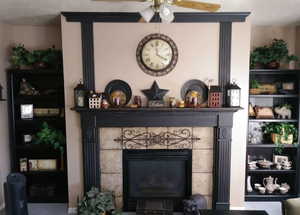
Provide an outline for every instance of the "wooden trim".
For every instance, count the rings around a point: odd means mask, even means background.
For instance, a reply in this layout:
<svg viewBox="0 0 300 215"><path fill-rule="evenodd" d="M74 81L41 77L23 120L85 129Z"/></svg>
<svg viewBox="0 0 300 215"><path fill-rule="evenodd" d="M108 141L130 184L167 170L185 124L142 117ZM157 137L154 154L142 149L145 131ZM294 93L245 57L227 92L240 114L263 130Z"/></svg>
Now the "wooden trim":
<svg viewBox="0 0 300 215"><path fill-rule="evenodd" d="M93 22L89 19L81 21L81 25L82 45L82 55L83 75L83 82L85 86L86 89L91 90L95 90L95 81L94 60L94 38L93 33L94 35L93 26Z"/></svg>
<svg viewBox="0 0 300 215"><path fill-rule="evenodd" d="M221 22L220 25L220 32L219 53L219 84L221 88L223 91L223 100L224 106L226 103L226 88L229 83L230 83L231 61L231 51L232 31L232 23L230 22Z"/></svg>
<svg viewBox="0 0 300 215"><path fill-rule="evenodd" d="M139 13L115 12L62 12L61 14L66 17L68 22L81 22L87 20L94 22L119 22L124 23L128 22L130 23L134 23L139 21L141 17ZM219 12L213 13L205 12L203 13L197 12L195 13L175 13L175 18L174 22L179 23L186 23L221 22L244 22L251 12ZM160 22L160 19L156 19L155 15L151 22Z"/></svg>
<svg viewBox="0 0 300 215"><path fill-rule="evenodd" d="M84 165L84 190L87 191L93 186L100 187L99 136L98 127L119 127L150 126L157 127L172 126L176 127L193 126L197 126L214 127L216 132L216 146L214 177L214 192L213 196L214 208L221 209L229 209L230 185L230 160L231 132L233 112L238 111L228 108L219 109L204 109L201 111L158 110L150 112L142 109L143 113L123 110L115 111L107 111L77 110L81 115L83 143ZM82 48L83 70L84 84L86 88L91 90L95 89L94 52L93 22L128 23L134 23L140 20L140 13L125 13L71 12L62 12L68 22L81 22L82 32ZM224 90L226 85L230 82L231 38L232 22L244 22L250 12L223 12L219 13L175 13L175 23L220 23L220 44L219 83ZM151 22L160 22L156 13Z"/></svg>

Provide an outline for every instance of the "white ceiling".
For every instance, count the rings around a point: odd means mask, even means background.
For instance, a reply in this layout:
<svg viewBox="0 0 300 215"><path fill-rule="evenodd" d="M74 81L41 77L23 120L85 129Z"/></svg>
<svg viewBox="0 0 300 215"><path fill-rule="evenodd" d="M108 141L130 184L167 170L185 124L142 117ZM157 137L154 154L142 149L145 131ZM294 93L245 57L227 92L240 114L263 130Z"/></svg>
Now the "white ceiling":
<svg viewBox="0 0 300 215"><path fill-rule="evenodd" d="M149 3L127 2L97 2L90 0L0 0L0 21L13 24L27 24L34 25L55 23L58 19L57 17L61 11L104 12L137 12L146 7ZM231 12L236 11L248 11L252 12L252 23L256 25L284 25L300 23L300 0L203 0L203 1L222 4L222 7L220 11L227 11ZM174 7L175 11L182 12L191 11L195 12L195 10L188 10L181 8Z"/></svg>

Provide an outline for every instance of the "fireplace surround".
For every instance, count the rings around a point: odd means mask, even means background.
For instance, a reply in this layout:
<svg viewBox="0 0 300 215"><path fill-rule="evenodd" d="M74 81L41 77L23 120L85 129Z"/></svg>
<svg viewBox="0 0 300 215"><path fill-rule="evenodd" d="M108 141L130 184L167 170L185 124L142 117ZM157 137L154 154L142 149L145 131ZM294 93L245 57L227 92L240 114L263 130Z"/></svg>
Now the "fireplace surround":
<svg viewBox="0 0 300 215"><path fill-rule="evenodd" d="M219 209L229 209L230 183L230 162L231 134L233 113L240 108L213 108L191 109L142 109L134 110L130 109L110 110L94 110L82 109L75 109L80 113L81 119L84 167L84 190L87 191L93 186L100 187L100 157L99 153L100 145L98 129L102 127L162 127L166 126L175 127L193 126L210 127L214 127L214 156L213 207ZM140 16L136 13L78 13L68 12L63 14L69 22L80 22L82 34L82 48L83 78L85 87L89 90L94 90L95 86L93 30L93 23L98 22L138 22ZM230 82L231 52L231 35L233 22L244 22L249 13L241 12L236 13L175 13L175 22L187 23L192 22L214 22L220 24L219 63L219 84L224 91L226 85Z"/></svg>

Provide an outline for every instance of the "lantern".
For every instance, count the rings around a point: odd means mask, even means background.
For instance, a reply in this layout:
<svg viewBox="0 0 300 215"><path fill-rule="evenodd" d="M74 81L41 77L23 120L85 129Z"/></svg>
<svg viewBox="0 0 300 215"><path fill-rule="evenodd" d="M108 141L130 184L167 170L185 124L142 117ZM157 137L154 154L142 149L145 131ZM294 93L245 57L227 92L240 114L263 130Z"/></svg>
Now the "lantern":
<svg viewBox="0 0 300 215"><path fill-rule="evenodd" d="M234 81L232 84L231 83L227 89L227 105L230 107L240 107L241 90L241 89Z"/></svg>
<svg viewBox="0 0 300 215"><path fill-rule="evenodd" d="M80 82L74 89L74 99L75 107L80 108L84 107L85 105L85 97L86 91L84 86L81 81Z"/></svg>
<svg viewBox="0 0 300 215"><path fill-rule="evenodd" d="M5 100L3 99L3 95L2 92L3 88L0 83L0 100Z"/></svg>

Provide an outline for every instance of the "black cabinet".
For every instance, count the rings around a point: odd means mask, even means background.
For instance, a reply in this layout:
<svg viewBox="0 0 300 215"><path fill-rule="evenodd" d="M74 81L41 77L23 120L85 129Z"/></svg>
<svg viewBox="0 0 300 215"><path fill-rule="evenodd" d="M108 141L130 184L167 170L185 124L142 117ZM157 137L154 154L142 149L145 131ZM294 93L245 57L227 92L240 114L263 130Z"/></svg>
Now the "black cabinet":
<svg viewBox="0 0 300 215"><path fill-rule="evenodd" d="M46 122L52 128L62 132L65 136L64 84L63 77L63 73L59 71L45 70L42 69L38 70L7 70L8 92L8 104L10 128L11 172L19 172L26 176L27 182L26 188L29 202L40 203L63 203L68 201L67 167L66 163L67 161L66 148L64 145L62 151L56 149L52 146L47 144L36 144L35 139L36 134L40 131L42 126ZM24 80L39 92L34 95L25 95L20 93L22 80ZM21 113L21 105L32 105L33 109L32 113L33 117L25 120Z"/></svg>
<svg viewBox="0 0 300 215"><path fill-rule="evenodd" d="M268 107L272 108L274 114L274 118L251 116L249 113L248 128L248 138L246 162L246 175L245 198L246 201L279 201L285 199L299 196L299 171L300 161L299 157L300 153L298 145L299 141L298 139L294 140L294 144L281 144L282 151L280 155L287 156L292 163L292 167L289 169L277 169L275 165L273 165L269 168L249 168L248 162L265 159L273 162L274 158L274 155L278 155L277 147L272 141L269 134L264 134L262 127L267 123L290 123L296 126L299 132L299 85L300 70L250 70L250 89L253 84L268 84L267 89L271 85L276 88L276 92L264 93L253 93L253 91L249 90L249 103L254 107ZM277 190L270 194L262 194L255 188L255 184L261 184L263 187L263 179L270 176L274 178L278 178L278 184L284 183L288 183L291 188L288 193L282 194ZM292 113L291 118L282 119L274 112L274 108L288 103L292 108ZM293 85L294 90L283 90L283 83ZM249 180L253 190L252 192L248 189Z"/></svg>

